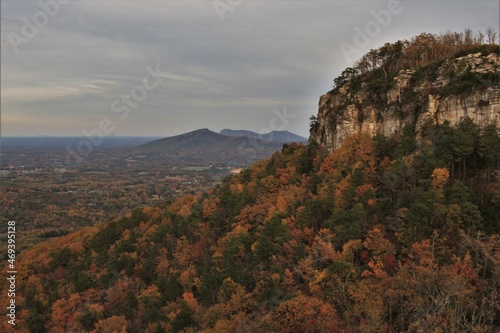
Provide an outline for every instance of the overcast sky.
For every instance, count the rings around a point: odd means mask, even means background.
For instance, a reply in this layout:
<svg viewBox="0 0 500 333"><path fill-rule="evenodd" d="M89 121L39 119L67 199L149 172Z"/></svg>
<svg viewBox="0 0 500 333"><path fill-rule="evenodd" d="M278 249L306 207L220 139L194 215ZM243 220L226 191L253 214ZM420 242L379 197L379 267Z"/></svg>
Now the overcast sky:
<svg viewBox="0 0 500 333"><path fill-rule="evenodd" d="M352 65L355 56L385 43L410 38L422 32L461 31L465 28L484 31L490 26L499 31L500 8L498 0L484 1L383 1L227 1L127 1L47 0L35 1L1 0L1 136L30 135L82 136L82 131L103 131L110 135L141 135L170 136L201 128L219 131L224 128L252 130L258 132L277 129L308 136L309 115L316 114L319 96L332 89L332 81L344 68ZM347 57L341 49L341 45L352 46ZM360 32L369 31L368 39L360 37ZM377 23L374 13L380 13Z"/></svg>

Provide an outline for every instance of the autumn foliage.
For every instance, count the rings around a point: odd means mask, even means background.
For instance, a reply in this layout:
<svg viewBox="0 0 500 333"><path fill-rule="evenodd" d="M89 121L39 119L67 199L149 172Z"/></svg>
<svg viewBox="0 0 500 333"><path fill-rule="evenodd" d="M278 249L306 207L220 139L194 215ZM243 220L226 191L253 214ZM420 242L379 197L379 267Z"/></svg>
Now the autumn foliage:
<svg viewBox="0 0 500 333"><path fill-rule="evenodd" d="M499 204L497 187L486 173L495 160L477 158L476 168L466 175L453 174L446 166L451 163L434 154L437 148L429 146L417 149L408 156L395 157L398 143L388 150L387 145L362 134L349 137L341 148L329 154L313 143L306 146L294 144L284 146L281 152L226 180L211 191L183 197L170 206L139 209L112 221L42 244L24 252L19 259L18 332L402 332L493 332L499 328L500 244L498 221ZM400 173L402 163L410 171ZM418 160L425 153L427 160Z"/></svg>
<svg viewBox="0 0 500 333"><path fill-rule="evenodd" d="M465 118L458 126L426 124L421 142L417 144L415 129L409 126L401 136L372 138L364 134L353 134L336 150L330 153L312 141L308 145L286 144L268 160L258 162L237 175L229 176L212 190L187 195L171 204L137 209L109 221L33 247L19 255L16 297L17 306L17 332L198 332L211 333L244 332L309 333L360 332L472 332L491 333L500 331L500 190L498 170L500 165L500 139L495 124L482 128ZM4 296L8 287L4 278L0 284ZM12 329L5 320L0 323L4 331ZM7 308L6 298L0 298L0 307Z"/></svg>

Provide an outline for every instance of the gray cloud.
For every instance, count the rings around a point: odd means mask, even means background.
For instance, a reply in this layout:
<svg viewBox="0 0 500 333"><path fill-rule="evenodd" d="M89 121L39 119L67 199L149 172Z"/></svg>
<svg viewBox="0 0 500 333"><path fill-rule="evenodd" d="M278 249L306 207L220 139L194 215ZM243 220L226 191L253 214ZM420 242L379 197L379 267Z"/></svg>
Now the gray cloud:
<svg viewBox="0 0 500 333"><path fill-rule="evenodd" d="M96 128L102 118L110 118L116 126L116 135L159 135L168 136L204 127L217 131L223 128L259 130L270 127L274 109L286 110L296 116L285 126L288 130L307 136L309 115L316 113L318 96L331 88L333 78L351 63L341 52L340 43L353 43L357 28L362 29L373 17L371 12L386 9L390 1L243 1L231 11L226 11L222 22L211 1L69 1L25 44L19 44L19 52L15 53L10 40L14 34L20 35L24 25L23 18L33 21L33 15L42 10L38 1L8 1L1 1L1 77L2 135L81 135L82 130ZM365 52L386 42L411 37L424 31L434 33L467 28L478 30L499 26L499 5L497 1L402 1L402 12L392 17L390 24L382 29L360 52ZM123 121L111 109L112 102L141 84L149 66L154 68L158 65L164 73L159 84ZM45 3L57 0L40 0Z"/></svg>

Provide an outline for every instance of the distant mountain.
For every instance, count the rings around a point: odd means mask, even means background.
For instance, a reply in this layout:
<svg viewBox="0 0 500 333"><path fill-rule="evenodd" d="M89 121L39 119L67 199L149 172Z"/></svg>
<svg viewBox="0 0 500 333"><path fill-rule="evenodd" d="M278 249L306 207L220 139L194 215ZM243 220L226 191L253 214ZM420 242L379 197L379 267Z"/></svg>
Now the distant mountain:
<svg viewBox="0 0 500 333"><path fill-rule="evenodd" d="M192 164L239 165L252 163L258 160L270 157L273 153L282 149L282 143L269 141L246 136L232 136L224 135L205 129L201 129L187 133L152 141L143 145L129 149L126 152L129 157L139 156L139 159L147 158L157 160L168 163L183 164Z"/></svg>
<svg viewBox="0 0 500 333"><path fill-rule="evenodd" d="M282 143L301 142L307 142L308 139L290 132L288 131L274 131L264 134L258 134L258 133L246 130L240 130L224 129L219 133L226 136L239 137L249 137L258 139L262 140L278 142Z"/></svg>
<svg viewBox="0 0 500 333"><path fill-rule="evenodd" d="M500 234L497 174L500 140L496 123L483 127L466 117L455 125L436 123L446 108L474 107L476 120L498 112L500 92L499 50L486 58L476 49L462 60L446 59L439 53L464 46L467 37L454 33L441 38L427 34L368 53L359 75L352 67L334 81L341 87L322 97L317 118L311 122L311 136L318 144L285 147L270 159L256 163L241 174L226 178L214 190L190 194L170 204L139 208L110 221L42 244L20 253L10 265L20 272L14 276L0 279L0 295L16 292L16 304L0 296L0 307L23 309L10 321L23 332L109 332L113 331L204 332L426 332L500 332L499 304ZM271 152L275 143L242 136L230 137L203 129L122 151L130 165L160 157L180 161L190 158L221 160L247 155L246 147L264 155ZM2 194L0 201L18 204L20 219L33 205ZM424 132L415 130L419 116L435 105ZM365 123L393 129L373 139ZM393 124L406 118L414 122L402 130ZM0 322L3 332L12 330L8 320ZM445 87L431 84L446 75ZM396 76L407 73L404 88ZM468 66L482 72L461 74ZM414 62L414 72L399 71ZM62 182L46 192L69 186ZM370 59L381 63L374 70ZM437 47L425 47L430 39ZM416 144L420 135L426 144Z"/></svg>
<svg viewBox="0 0 500 333"><path fill-rule="evenodd" d="M254 138L258 137L258 133L246 130L237 130L227 129L224 129L218 133L224 135L228 136L237 137L243 136L250 137L254 137Z"/></svg>

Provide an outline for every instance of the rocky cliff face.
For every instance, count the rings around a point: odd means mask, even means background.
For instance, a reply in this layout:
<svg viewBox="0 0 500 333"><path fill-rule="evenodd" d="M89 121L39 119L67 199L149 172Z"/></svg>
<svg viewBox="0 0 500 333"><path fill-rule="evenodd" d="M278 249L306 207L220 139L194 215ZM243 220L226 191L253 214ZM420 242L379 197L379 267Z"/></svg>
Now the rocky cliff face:
<svg viewBox="0 0 500 333"><path fill-rule="evenodd" d="M399 133L406 124L415 124L417 132L428 119L439 125L447 120L453 125L468 117L481 126L493 123L500 124L500 56L497 52L486 55L477 53L440 62L418 70L403 70L391 79L386 77L381 80L390 83L384 88L377 89L377 82L361 79L356 86L350 82L339 87L320 97L317 122L311 129L310 140L314 140L331 150L339 146L349 133L366 132L372 135L379 133L388 136Z"/></svg>

